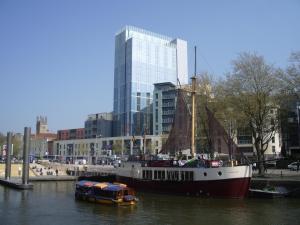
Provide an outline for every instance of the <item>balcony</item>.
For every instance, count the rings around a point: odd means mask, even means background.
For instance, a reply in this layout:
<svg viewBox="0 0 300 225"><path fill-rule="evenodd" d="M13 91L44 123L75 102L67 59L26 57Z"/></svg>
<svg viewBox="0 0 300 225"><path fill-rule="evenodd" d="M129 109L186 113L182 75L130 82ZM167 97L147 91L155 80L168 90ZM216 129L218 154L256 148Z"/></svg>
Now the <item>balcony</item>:
<svg viewBox="0 0 300 225"><path fill-rule="evenodd" d="M173 94L169 94L171 95L164 95L163 94L162 99L175 99L175 95Z"/></svg>
<svg viewBox="0 0 300 225"><path fill-rule="evenodd" d="M172 102L166 102L168 103L164 103L163 102L162 107L174 107L175 104Z"/></svg>
<svg viewBox="0 0 300 225"><path fill-rule="evenodd" d="M162 123L173 123L173 118L166 118L168 119L164 119L163 118Z"/></svg>
<svg viewBox="0 0 300 225"><path fill-rule="evenodd" d="M163 115L174 115L174 112L176 111L172 110L165 110L167 111L163 111L162 114Z"/></svg>

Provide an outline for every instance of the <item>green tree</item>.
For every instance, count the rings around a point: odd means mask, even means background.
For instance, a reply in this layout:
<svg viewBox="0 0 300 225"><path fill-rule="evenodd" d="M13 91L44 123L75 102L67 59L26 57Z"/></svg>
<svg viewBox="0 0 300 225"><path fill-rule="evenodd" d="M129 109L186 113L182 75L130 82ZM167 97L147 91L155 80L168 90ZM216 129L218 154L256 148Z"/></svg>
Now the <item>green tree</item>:
<svg viewBox="0 0 300 225"><path fill-rule="evenodd" d="M208 119L206 111L206 107L210 108L214 113L216 110L216 105L214 99L215 79L213 75L206 72L202 73L197 76L196 95L196 148L199 153L209 154L212 158L215 151L213 147L213 138L210 130L208 124Z"/></svg>
<svg viewBox="0 0 300 225"><path fill-rule="evenodd" d="M278 107L275 90L278 90L277 86L276 71L274 68L266 63L263 57L255 54L242 53L237 60L233 61L233 71L227 75L226 80L223 87L227 97L230 101L230 107L235 111L240 113L240 116L251 131L255 146L259 169L259 174L264 175L264 166L263 162L265 158L265 151L267 150L269 142L271 141L278 129L278 117L271 112L277 112Z"/></svg>
<svg viewBox="0 0 300 225"><path fill-rule="evenodd" d="M4 145L6 142L6 136L4 136L0 131L0 146L1 148L3 144Z"/></svg>
<svg viewBox="0 0 300 225"><path fill-rule="evenodd" d="M15 135L12 136L13 152L13 156L17 158L21 157L22 147L22 141L21 136L15 134Z"/></svg>
<svg viewBox="0 0 300 225"><path fill-rule="evenodd" d="M122 154L122 141L120 140L116 140L113 144L112 148L113 152L113 154L120 155Z"/></svg>

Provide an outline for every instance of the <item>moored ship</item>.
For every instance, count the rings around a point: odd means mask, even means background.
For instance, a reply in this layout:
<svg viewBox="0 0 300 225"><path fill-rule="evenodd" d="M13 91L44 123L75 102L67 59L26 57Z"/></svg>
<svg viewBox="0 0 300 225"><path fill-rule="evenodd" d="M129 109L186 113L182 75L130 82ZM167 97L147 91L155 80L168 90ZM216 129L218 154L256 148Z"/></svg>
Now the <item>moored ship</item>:
<svg viewBox="0 0 300 225"><path fill-rule="evenodd" d="M187 195L219 197L238 198L244 198L248 193L252 171L251 166L247 165L231 166L200 166L201 160L196 160L196 167L187 167L174 165L174 161L164 160L164 166L161 162L151 161L131 161L123 162L117 170L117 180L127 184L138 190L148 191L162 193Z"/></svg>
<svg viewBox="0 0 300 225"><path fill-rule="evenodd" d="M233 160L232 155L238 148L233 149L234 145L232 140L221 125L213 120L213 115L206 106L207 111L208 125L212 128L208 133L221 135L228 139L224 142L228 145L229 159L224 162L213 158L209 160L202 157L196 157L195 150L195 114L196 77L192 77L192 88L189 92L191 96L191 102L189 105L180 90L177 93L176 111L172 128L164 147L163 153L173 155L173 159L177 158L177 160L157 160L151 161L130 160L126 162L122 162L117 169L116 175L117 181L127 184L137 189L147 191L173 194L179 194L201 196L223 197L234 198L243 198L247 196L252 175L252 165L243 163L247 160ZM192 160L185 164L181 164L178 156L182 149L190 149ZM187 108L190 104L192 109ZM240 156L244 157L241 151Z"/></svg>

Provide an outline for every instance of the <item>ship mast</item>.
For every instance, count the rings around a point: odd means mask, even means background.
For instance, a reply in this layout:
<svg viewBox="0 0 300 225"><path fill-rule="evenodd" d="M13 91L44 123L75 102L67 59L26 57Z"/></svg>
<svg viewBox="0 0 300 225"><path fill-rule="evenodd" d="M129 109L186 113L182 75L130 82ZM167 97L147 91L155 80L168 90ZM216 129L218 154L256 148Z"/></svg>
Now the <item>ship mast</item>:
<svg viewBox="0 0 300 225"><path fill-rule="evenodd" d="M195 120L196 110L195 103L196 85L196 45L195 47L195 72L193 77L191 77L192 83L192 92L191 90L192 98L192 124L191 129L192 127L191 138L191 156L194 157L195 153L195 125L196 127Z"/></svg>

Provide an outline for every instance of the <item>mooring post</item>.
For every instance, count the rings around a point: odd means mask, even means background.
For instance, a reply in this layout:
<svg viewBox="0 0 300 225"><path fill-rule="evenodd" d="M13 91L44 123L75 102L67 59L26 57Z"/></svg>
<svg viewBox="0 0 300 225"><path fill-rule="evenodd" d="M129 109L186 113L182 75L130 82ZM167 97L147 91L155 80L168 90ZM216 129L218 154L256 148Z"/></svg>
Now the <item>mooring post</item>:
<svg viewBox="0 0 300 225"><path fill-rule="evenodd" d="M12 143L12 132L8 132L7 135L7 142L6 159L5 175L5 179L8 180L10 179L11 175L11 159Z"/></svg>
<svg viewBox="0 0 300 225"><path fill-rule="evenodd" d="M29 175L29 150L30 140L31 128L29 127L25 127L24 130L24 138L23 155L23 163L22 180L22 184L28 185Z"/></svg>

